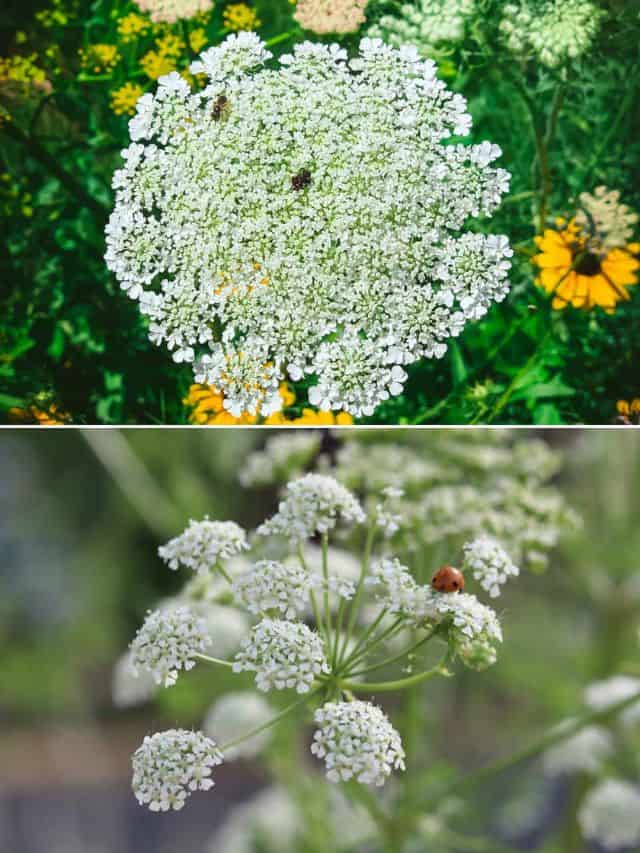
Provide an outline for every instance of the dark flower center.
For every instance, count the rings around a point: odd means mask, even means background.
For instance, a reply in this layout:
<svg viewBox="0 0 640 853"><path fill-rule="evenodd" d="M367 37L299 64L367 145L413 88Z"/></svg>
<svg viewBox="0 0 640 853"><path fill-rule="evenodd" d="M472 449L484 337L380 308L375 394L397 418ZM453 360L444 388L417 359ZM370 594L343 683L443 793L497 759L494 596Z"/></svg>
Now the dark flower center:
<svg viewBox="0 0 640 853"><path fill-rule="evenodd" d="M302 170L291 178L292 186L294 190L300 190L308 186L311 182L311 175L310 171L306 169L302 169Z"/></svg>
<svg viewBox="0 0 640 853"><path fill-rule="evenodd" d="M601 260L599 256L592 252L586 251L577 256L574 263L574 270L581 275L590 276L598 275L601 271Z"/></svg>

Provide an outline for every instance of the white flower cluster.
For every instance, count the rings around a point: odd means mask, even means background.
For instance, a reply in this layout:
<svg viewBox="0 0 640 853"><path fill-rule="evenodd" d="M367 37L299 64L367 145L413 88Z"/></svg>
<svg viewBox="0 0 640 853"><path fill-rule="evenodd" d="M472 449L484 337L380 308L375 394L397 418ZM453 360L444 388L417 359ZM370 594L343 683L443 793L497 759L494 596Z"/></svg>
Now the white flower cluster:
<svg viewBox="0 0 640 853"><path fill-rule="evenodd" d="M637 786L621 780L607 779L601 782L588 792L578 812L578 820L583 834L589 841L596 842L608 850L616 850L622 848L636 848L640 843L640 790Z"/></svg>
<svg viewBox="0 0 640 853"><path fill-rule="evenodd" d="M245 531L235 522L210 521L207 516L203 521L190 520L189 525L184 532L159 548L158 553L171 569L176 570L181 565L201 574L207 574L215 567L219 560L230 558L249 548Z"/></svg>
<svg viewBox="0 0 640 853"><path fill-rule="evenodd" d="M592 709L597 711L604 710L613 705L628 699L635 695L640 694L640 679L625 675L616 675L607 679L590 684L585 691L585 702ZM632 704L619 714L619 719L625 727L632 727L640 724L640 698L637 702Z"/></svg>
<svg viewBox="0 0 640 853"><path fill-rule="evenodd" d="M349 702L328 702L315 712L314 720L319 727L314 734L311 752L319 758L324 760L329 781L336 783L354 778L364 784L382 785L395 768L404 770L405 755L399 735L381 709L370 703L358 700Z"/></svg>
<svg viewBox="0 0 640 853"><path fill-rule="evenodd" d="M593 235L605 253L614 248L624 247L631 238L639 217L630 207L620 202L620 192L616 190L610 190L603 186L597 186L593 193L584 192L579 195L580 208L576 214L575 221L585 233Z"/></svg>
<svg viewBox="0 0 640 853"><path fill-rule="evenodd" d="M467 22L476 11L476 0L419 0L417 4L403 3L396 14L384 15L368 29L368 36L381 38L388 43L397 47L407 44L414 44L423 56L428 56L435 46L443 42L456 43L463 39Z"/></svg>
<svg viewBox="0 0 640 853"><path fill-rule="evenodd" d="M253 628L250 636L244 643L233 664L233 672L252 671L256 673L255 682L258 689L264 691L295 688L298 693L307 693L316 678L321 674L328 674L330 670L326 659L322 639L303 623L280 620L264 619Z"/></svg>
<svg viewBox="0 0 640 853"><path fill-rule="evenodd" d="M357 31L365 19L364 11L369 0L297 0L295 11L293 17L303 28L319 34L340 33L351 33Z"/></svg>
<svg viewBox="0 0 640 853"><path fill-rule="evenodd" d="M274 717L276 712L262 696L251 690L227 692L219 698L209 710L203 724L203 732L223 743L232 742L241 738L247 733L265 724ZM225 760L229 761L256 756L270 743L273 732L269 728L245 739L233 746L225 747Z"/></svg>
<svg viewBox="0 0 640 853"><path fill-rule="evenodd" d="M212 768L223 763L223 755L214 742L200 733L182 730L170 730L145 737L142 744L133 756L133 790L140 805L146 805L153 811L180 810L192 792L209 790L215 785L211 778Z"/></svg>
<svg viewBox="0 0 640 853"><path fill-rule="evenodd" d="M210 643L205 623L187 607L176 607L150 612L130 645L132 669L135 675L140 669L150 672L156 682L167 687L175 685L180 670L188 671L195 666L195 655L205 653Z"/></svg>
<svg viewBox="0 0 640 853"><path fill-rule="evenodd" d="M377 596L389 609L391 613L403 616L413 623L418 625L428 619L432 620L437 618L438 612L436 604L437 598L430 587L419 585L410 573L409 569L396 558L385 558L372 566L370 575L365 579L365 585L373 589Z"/></svg>
<svg viewBox="0 0 640 853"><path fill-rule="evenodd" d="M471 572L473 576L492 597L499 597L502 587L510 577L515 577L519 575L519 568L514 564L509 555L499 542L492 537L486 535L477 538L463 546L464 558L463 568Z"/></svg>
<svg viewBox="0 0 640 853"><path fill-rule="evenodd" d="M495 644L502 642L502 630L495 611L482 603L474 596L466 593L440 594L436 601L437 610L443 617L451 619L449 638L461 660L470 668L481 670L493 665L497 658Z"/></svg>
<svg viewBox="0 0 640 853"><path fill-rule="evenodd" d="M179 20L190 19L197 15L210 11L214 5L213 0L133 0L140 10L148 13L153 23L174 23Z"/></svg>
<svg viewBox="0 0 640 853"><path fill-rule="evenodd" d="M294 619L307 609L310 591L319 588L322 584L321 578L306 571L302 568L290 563L285 564L270 560L263 560L253 565L250 570L234 579L233 592L246 606L251 613L262 615L272 614L274 610L285 619Z"/></svg>
<svg viewBox="0 0 640 853"><path fill-rule="evenodd" d="M268 438L263 449L249 454L239 475L239 480L242 486L262 486L285 481L301 474L318 453L321 445L321 433L316 431L299 430L292 434L288 431Z"/></svg>
<svg viewBox="0 0 640 853"><path fill-rule="evenodd" d="M595 774L601 770L603 763L613 752L613 740L611 735L605 728L598 726L587 726L568 738L547 750L543 757L544 772L550 777L583 772ZM572 719L564 722L563 727L571 725Z"/></svg>
<svg viewBox="0 0 640 853"><path fill-rule="evenodd" d="M208 75L210 85L194 94L177 72L160 79L156 95L144 94L129 127L132 140L113 182L117 202L107 227L106 263L149 319L150 339L168 347L178 361L194 362L196 380L218 388L230 413L268 414L281 408L280 380L313 377L308 400L323 409L344 409L355 415L371 415L380 402L402 391L407 363L444 355L448 340L507 294L510 251L506 238L464 232L466 218L492 215L508 185L509 173L491 165L501 150L487 141L476 145L448 144L451 137L468 135L471 123L464 99L438 80L434 62L420 60L414 47L393 48L375 39L362 39L358 56L352 59L336 45L301 43L273 70L260 67L270 55L255 33L241 33L202 54L191 71Z"/></svg>
<svg viewBox="0 0 640 853"><path fill-rule="evenodd" d="M503 17L499 26L506 39L507 46L513 53L520 54L532 51L543 65L553 68L563 65L585 54L591 47L593 41L598 32L604 12L588 0L527 0L518 5L509 2L504 8Z"/></svg>
<svg viewBox="0 0 640 853"><path fill-rule="evenodd" d="M111 694L114 706L121 709L128 708L150 701L155 694L158 686L153 676L147 671L134 671L133 656L130 650L117 660L113 668Z"/></svg>
<svg viewBox="0 0 640 853"><path fill-rule="evenodd" d="M287 788L275 784L260 791L250 799L235 806L211 838L207 847L208 853L254 853L258 850L262 853L300 853L300 839L305 831L306 821L299 804Z"/></svg>
<svg viewBox="0 0 640 853"><path fill-rule="evenodd" d="M361 524L365 519L364 511L354 495L332 477L319 474L310 473L288 484L285 496L279 505L277 513L259 527L257 533L263 536L282 534L295 542L301 542L319 533L325 533L334 528L339 518L348 523Z"/></svg>

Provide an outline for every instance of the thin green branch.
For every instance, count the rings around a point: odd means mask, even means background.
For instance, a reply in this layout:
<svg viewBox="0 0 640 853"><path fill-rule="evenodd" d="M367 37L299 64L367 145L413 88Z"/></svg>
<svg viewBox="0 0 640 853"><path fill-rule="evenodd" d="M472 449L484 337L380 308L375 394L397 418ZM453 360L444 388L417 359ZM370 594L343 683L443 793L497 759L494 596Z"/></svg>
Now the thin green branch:
<svg viewBox="0 0 640 853"><path fill-rule="evenodd" d="M453 792L457 793L471 789L493 776L508 770L517 765L538 756L554 745L568 739L589 725L596 723L602 723L616 716L627 708L640 701L640 692L637 693L605 708L585 713L566 726L546 733L529 745L507 757L499 760L480 769L456 780L439 793L439 797L449 796Z"/></svg>

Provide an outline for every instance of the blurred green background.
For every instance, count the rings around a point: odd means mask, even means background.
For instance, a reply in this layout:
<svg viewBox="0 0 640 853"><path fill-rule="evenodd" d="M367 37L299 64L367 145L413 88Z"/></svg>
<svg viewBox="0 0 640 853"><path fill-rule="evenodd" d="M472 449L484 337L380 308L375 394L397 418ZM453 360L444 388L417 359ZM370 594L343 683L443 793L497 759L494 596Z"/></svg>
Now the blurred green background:
<svg viewBox="0 0 640 853"><path fill-rule="evenodd" d="M138 807L129 789L129 756L144 734L164 726L198 726L216 691L211 674L196 671L162 696L160 703L125 712L114 709L111 698L111 670L154 600L177 590L184 579L166 569L156 556L157 546L182 529L188 519L207 514L254 526L275 507L276 490L243 490L236 479L247 454L274 433L266 430L131 430L63 431L4 430L0 434L0 769L0 851L8 853L127 853L133 851L200 853L231 803L246 798L264 782L264 770L247 764L225 765L217 776L216 796L196 796L183 813L157 816ZM431 707L424 707L424 731L435 766L444 761L466 770L509 753L558 720L579 710L586 683L638 665L640 614L640 433L632 429L573 431L522 431L520 435L540 435L562 453L565 463L556 483L585 521L582 529L563 543L545 576L524 575L499 602L506 639L496 666L483 674L467 673L433 686ZM564 793L557 782L546 781L538 768L525 767L495 781L479 794L497 834L508 819L515 849L570 850L543 846L546 829L557 817ZM394 430L394 440L401 444L404 430ZM521 790L527 808L517 806Z"/></svg>

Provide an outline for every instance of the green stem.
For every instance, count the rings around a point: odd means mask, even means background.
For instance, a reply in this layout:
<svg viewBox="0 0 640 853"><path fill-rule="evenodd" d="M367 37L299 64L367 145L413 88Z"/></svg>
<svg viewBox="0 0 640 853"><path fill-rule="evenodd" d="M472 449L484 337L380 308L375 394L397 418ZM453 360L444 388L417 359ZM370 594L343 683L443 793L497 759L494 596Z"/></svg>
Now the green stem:
<svg viewBox="0 0 640 853"><path fill-rule="evenodd" d="M198 653L193 655L195 659L196 658L205 662L224 666L230 668L234 665L232 662L227 661L202 654Z"/></svg>
<svg viewBox="0 0 640 853"><path fill-rule="evenodd" d="M586 727L592 724L605 722L623 711L627 708L640 701L640 691L632 696L611 705L607 708L589 712L575 719L571 724L564 726L559 730L548 732L529 745L507 757L456 780L440 792L441 797L449 796L451 793L465 791L476 787L487 779L504 771L510 769L518 764L538 756L554 745L571 737Z"/></svg>
<svg viewBox="0 0 640 853"><path fill-rule="evenodd" d="M370 654L372 650L379 646L383 642L404 628L404 617L400 616L395 622L372 640L372 642L364 646L360 651L352 653L341 666L341 672L349 671L349 668L360 662L365 657Z"/></svg>
<svg viewBox="0 0 640 853"><path fill-rule="evenodd" d="M517 389L520 379L529 372L539 357L551 334L549 329L540 341L534 352L512 380L507 388L495 404L486 420L487 425L492 423L497 416L508 403Z"/></svg>
<svg viewBox="0 0 640 853"><path fill-rule="evenodd" d="M351 602L349 617L341 651L339 659L341 664L347 649L350 637L356 622L363 590L364 581L369 569L370 559L376 532L376 528L372 521L368 530L365 545L359 578L354 596Z"/></svg>
<svg viewBox="0 0 640 853"><path fill-rule="evenodd" d="M404 658L408 655L414 652L423 645L435 635L437 628L434 628L418 641L401 652L378 663L372 665L364 669L351 672L350 676L360 676L392 664Z"/></svg>
<svg viewBox="0 0 640 853"><path fill-rule="evenodd" d="M446 663L449 657L449 651L439 664L431 669L403 679L383 682L357 682L349 679L345 680L338 680L338 686L342 689L347 689L357 692L371 693L388 692L392 692L401 690L418 685L438 675L447 675Z"/></svg>
<svg viewBox="0 0 640 853"><path fill-rule="evenodd" d="M319 686L282 710L268 721L252 730L244 735L229 742L220 747L221 751L233 747L246 740L259 734L263 731L278 723L282 719L294 710L300 706L306 703L323 688Z"/></svg>
<svg viewBox="0 0 640 853"><path fill-rule="evenodd" d="M326 532L322 534L321 546L322 552L322 569L325 588L324 589L324 607L328 642L329 644L328 650L333 658L332 627L331 611L329 599L329 582L328 559L328 535ZM337 644L338 639L336 635L333 641Z"/></svg>

